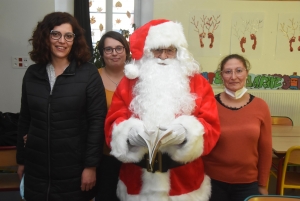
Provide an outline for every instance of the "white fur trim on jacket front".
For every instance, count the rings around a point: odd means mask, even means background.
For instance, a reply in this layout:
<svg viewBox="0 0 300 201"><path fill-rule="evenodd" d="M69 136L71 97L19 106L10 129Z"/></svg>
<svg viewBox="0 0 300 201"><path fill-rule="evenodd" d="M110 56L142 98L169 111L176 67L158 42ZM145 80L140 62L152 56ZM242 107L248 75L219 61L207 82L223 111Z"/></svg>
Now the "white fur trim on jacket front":
<svg viewBox="0 0 300 201"><path fill-rule="evenodd" d="M172 123L177 124L181 124L186 130L186 140L185 144L181 145L172 145L167 147L163 147L160 151L168 153L172 159L179 162L186 163L190 162L201 156L202 152L203 154L204 142L203 135L205 132L204 128L200 121L195 117L194 116L182 115L175 119Z"/></svg>
<svg viewBox="0 0 300 201"><path fill-rule="evenodd" d="M143 157L146 152L147 154L147 148L145 147L135 147L128 145L127 141L128 137L129 131L132 127L139 126L143 126L143 122L140 120L135 118L131 118L129 119L124 121L118 124L119 125L114 125L112 132L112 139L110 144L111 146L111 154L121 161L125 163L132 162L139 162Z"/></svg>
<svg viewBox="0 0 300 201"><path fill-rule="evenodd" d="M153 184L154 186L149 189L148 190L146 194L146 188L145 190L144 186L142 192L138 195L133 195L127 194L127 189L124 183L120 180L119 181L117 189L117 194L120 200L123 201L208 201L210 197L211 193L211 186L210 179L206 174L202 183L200 187L200 188L186 194L179 195L173 196L169 196L167 192L163 192L164 188L164 186L160 191L161 185ZM167 173L159 173L165 175L159 175L163 177L162 178L165 176L169 176L169 174ZM150 173L148 174L156 175L157 173L154 174Z"/></svg>

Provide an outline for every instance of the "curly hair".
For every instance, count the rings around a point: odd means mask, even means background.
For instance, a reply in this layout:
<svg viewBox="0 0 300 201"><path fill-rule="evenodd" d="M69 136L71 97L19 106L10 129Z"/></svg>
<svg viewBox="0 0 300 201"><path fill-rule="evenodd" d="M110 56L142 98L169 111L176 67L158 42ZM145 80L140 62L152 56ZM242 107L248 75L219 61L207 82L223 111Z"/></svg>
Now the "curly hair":
<svg viewBox="0 0 300 201"><path fill-rule="evenodd" d="M79 64L81 64L89 61L91 57L90 51L84 36L84 32L83 28L79 25L77 21L73 16L68 13L64 12L53 12L46 15L42 21L38 22L37 27L35 28L31 37L28 41L32 44L33 48L29 53L31 60L37 63L47 64L47 63L51 62L50 36L50 31L56 26L67 23L71 25L75 36L71 50L68 56L68 61L75 60Z"/></svg>
<svg viewBox="0 0 300 201"><path fill-rule="evenodd" d="M231 59L236 59L242 62L247 71L249 71L251 68L250 62L244 57L240 55L236 54L231 54L227 56L222 59L222 60L218 66L217 72L218 71L222 71L224 67L225 64Z"/></svg>
<svg viewBox="0 0 300 201"><path fill-rule="evenodd" d="M101 60L105 67L105 62L103 58L103 51L105 40L106 38L110 38L114 39L118 41L124 46L126 54L126 62L130 61L131 60L130 51L129 45L125 37L121 34L115 31L108 31L102 36L97 46L98 49L101 56Z"/></svg>

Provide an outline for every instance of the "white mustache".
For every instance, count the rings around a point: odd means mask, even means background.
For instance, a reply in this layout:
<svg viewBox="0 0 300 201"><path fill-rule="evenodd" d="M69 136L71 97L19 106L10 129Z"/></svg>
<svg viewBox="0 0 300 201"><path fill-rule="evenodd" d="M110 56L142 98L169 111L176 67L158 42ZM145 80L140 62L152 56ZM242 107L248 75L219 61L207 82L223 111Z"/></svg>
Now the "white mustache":
<svg viewBox="0 0 300 201"><path fill-rule="evenodd" d="M173 59L165 59L163 60L159 58L157 58L156 61L158 64L169 65L175 60Z"/></svg>

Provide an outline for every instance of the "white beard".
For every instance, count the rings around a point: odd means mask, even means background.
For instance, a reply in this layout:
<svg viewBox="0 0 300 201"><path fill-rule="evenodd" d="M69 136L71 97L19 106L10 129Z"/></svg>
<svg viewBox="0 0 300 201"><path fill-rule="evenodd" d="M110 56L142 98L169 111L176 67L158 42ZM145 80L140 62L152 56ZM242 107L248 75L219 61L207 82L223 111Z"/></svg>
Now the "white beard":
<svg viewBox="0 0 300 201"><path fill-rule="evenodd" d="M174 119L180 115L190 115L194 109L196 96L190 93L189 80L188 76L186 76L180 66L180 62L176 59L162 60L153 58L155 59L149 59L143 63L140 69L140 76L133 90L133 99L130 105L130 108L134 115L138 116L144 123L147 129L153 130L159 125L169 125ZM161 63L167 64L162 66Z"/></svg>

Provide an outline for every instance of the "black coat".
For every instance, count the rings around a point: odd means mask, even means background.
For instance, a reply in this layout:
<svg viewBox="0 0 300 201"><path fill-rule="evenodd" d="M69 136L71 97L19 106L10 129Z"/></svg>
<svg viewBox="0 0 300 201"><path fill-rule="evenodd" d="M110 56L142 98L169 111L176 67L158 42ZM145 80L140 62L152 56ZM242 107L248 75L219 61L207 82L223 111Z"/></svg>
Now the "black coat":
<svg viewBox="0 0 300 201"><path fill-rule="evenodd" d="M86 167L94 167L98 165L102 155L102 148L104 140L104 123L106 112L106 103L104 87L100 76L95 66L89 63L79 66L73 61L62 74L58 76L52 90L52 95L50 95L50 85L48 75L46 69L46 65L34 64L28 68L23 78L21 106L18 129L17 162L25 166L25 175L24 179L25 191L25 199L28 201L85 201L91 199L94 195L94 191L82 192L80 188L82 171ZM25 149L22 137L27 133L28 135Z"/></svg>

